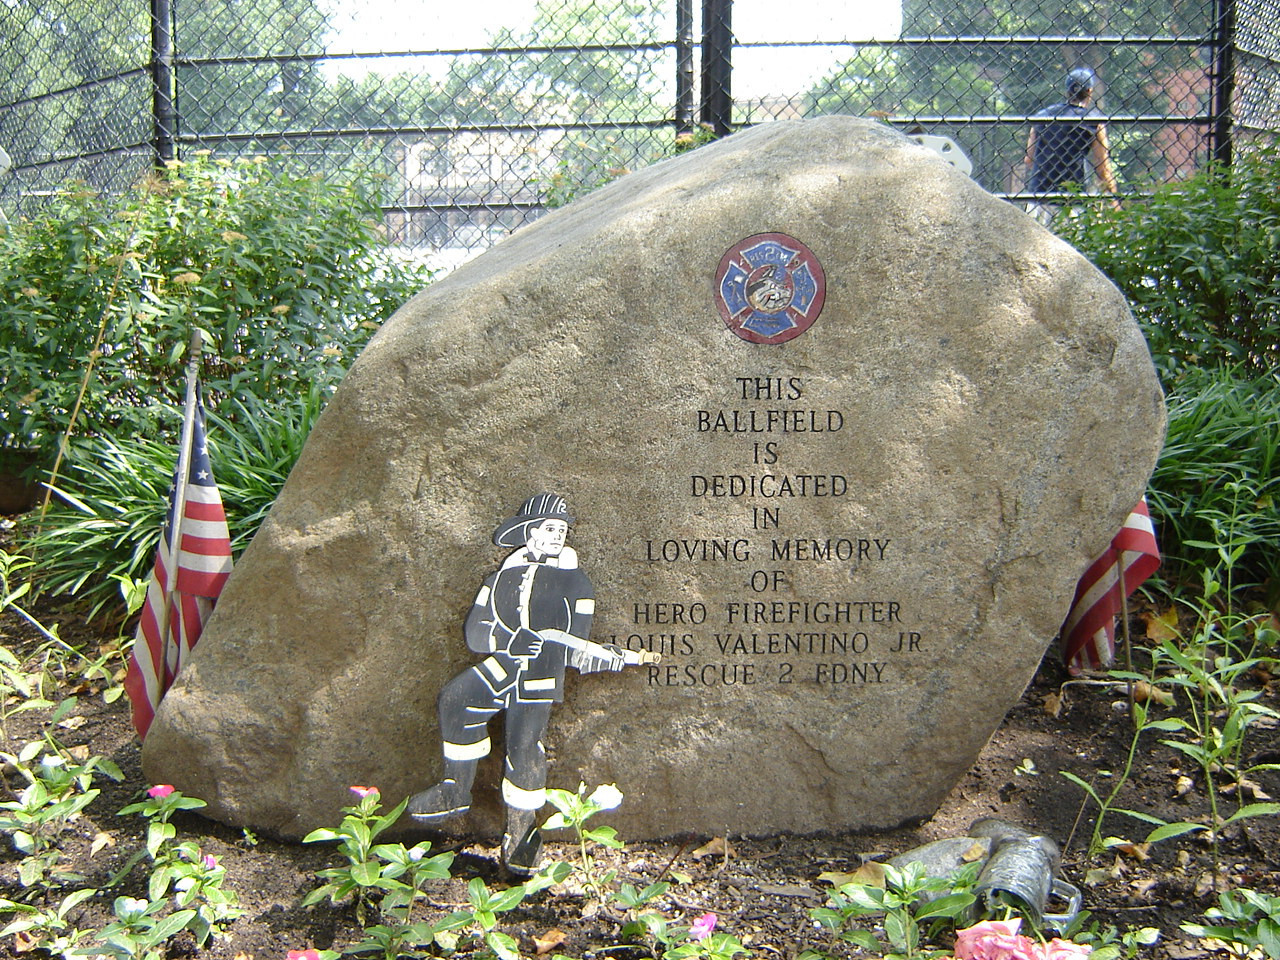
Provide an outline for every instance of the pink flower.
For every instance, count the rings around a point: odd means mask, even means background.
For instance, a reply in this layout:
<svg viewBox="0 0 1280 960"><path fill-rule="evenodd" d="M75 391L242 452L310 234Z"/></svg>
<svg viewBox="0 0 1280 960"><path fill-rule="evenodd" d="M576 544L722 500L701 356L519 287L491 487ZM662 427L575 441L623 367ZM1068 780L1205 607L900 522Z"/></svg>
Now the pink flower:
<svg viewBox="0 0 1280 960"><path fill-rule="evenodd" d="M958 932L954 953L957 960L1045 960L1039 946L1029 938L1018 934L1022 918L1016 918L1008 921L984 921Z"/></svg>
<svg viewBox="0 0 1280 960"><path fill-rule="evenodd" d="M172 785L164 784L152 786L147 792L148 796L154 799L161 799L166 797L173 793L175 789Z"/></svg>
<svg viewBox="0 0 1280 960"><path fill-rule="evenodd" d="M202 861L205 868L211 870L217 867L218 863L216 857L210 854L205 854ZM1063 960L1067 960L1067 958L1063 958Z"/></svg>
<svg viewBox="0 0 1280 960"><path fill-rule="evenodd" d="M1084 960L1092 951L1092 946L1079 944L1069 940L1055 938L1043 946L1043 955L1046 960Z"/></svg>
<svg viewBox="0 0 1280 960"><path fill-rule="evenodd" d="M379 792L378 787L353 785L348 788L359 797L363 799L371 795L377 795Z"/></svg>
<svg viewBox="0 0 1280 960"><path fill-rule="evenodd" d="M302 950L289 950L287 954L287 960L320 960L320 955L318 951L312 948Z"/></svg>
<svg viewBox="0 0 1280 960"><path fill-rule="evenodd" d="M715 913L709 912L698 917L692 922L689 933L689 939L693 941L700 941L706 939L714 930L719 919Z"/></svg>

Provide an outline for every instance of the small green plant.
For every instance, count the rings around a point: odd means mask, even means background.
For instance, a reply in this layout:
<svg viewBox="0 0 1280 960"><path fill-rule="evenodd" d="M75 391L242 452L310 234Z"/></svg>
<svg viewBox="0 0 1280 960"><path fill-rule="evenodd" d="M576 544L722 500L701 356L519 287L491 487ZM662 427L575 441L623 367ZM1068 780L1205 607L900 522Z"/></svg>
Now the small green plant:
<svg viewBox="0 0 1280 960"><path fill-rule="evenodd" d="M173 848L172 842L176 836L176 826L169 821L177 811L201 809L208 805L203 800L185 796L171 785L162 784L153 786L147 790L145 799L126 806L117 813L121 816L140 813L148 822L144 849L134 854L112 881L112 886L129 872L145 856L150 858L154 865L149 878L149 894L152 901L163 896L174 876L171 863L180 856Z"/></svg>
<svg viewBox="0 0 1280 960"><path fill-rule="evenodd" d="M1132 706L1133 728L1124 766L1119 775L1112 777L1110 790L1103 796L1093 784L1068 771L1060 771L1062 776L1083 790L1098 808L1088 851L1090 858L1099 855L1109 847L1113 838L1107 837L1104 832L1106 821L1111 814L1118 813L1147 822L1152 821L1148 815L1115 805L1118 796L1129 782L1140 742L1144 734L1156 731L1172 732L1178 728L1178 721L1169 718L1152 720L1146 705L1135 702ZM1149 680L1145 676L1122 671L1113 671L1109 674L1118 680Z"/></svg>
<svg viewBox="0 0 1280 960"><path fill-rule="evenodd" d="M192 841L175 842L177 829L170 819L179 811L201 809L207 805L203 800L185 796L171 785L161 784L149 788L145 799L122 808L118 815L141 814L148 822L145 846L131 857L110 882L112 887L124 878L143 857L149 857L152 863L147 882L148 906L141 908L131 901L124 916L118 910L124 898L117 900L117 923L120 942L127 944L136 933L144 941L158 922L157 911L166 903L171 891L176 910L173 915L183 915L184 921L176 929L190 929L199 946L204 946L210 937L220 933L225 925L243 914L233 891L224 888L225 870L212 855L206 854ZM165 916L166 930L170 918Z"/></svg>
<svg viewBox="0 0 1280 960"><path fill-rule="evenodd" d="M501 960L519 960L518 943L513 937L497 929L498 916L515 908L534 890L551 882L544 873L534 877L532 881L502 890L490 890L481 877L472 878L468 884L468 906L450 914L435 926L435 940L449 955L462 949L462 935L469 935L474 951L471 955L480 958L497 958Z"/></svg>
<svg viewBox="0 0 1280 960"><path fill-rule="evenodd" d="M1135 960L1143 950L1152 946L1160 940L1160 930L1154 927L1131 928L1122 930L1115 926L1094 920L1090 911L1082 909L1061 932L1068 939L1091 947L1090 960Z"/></svg>
<svg viewBox="0 0 1280 960"><path fill-rule="evenodd" d="M665 931L666 922L665 917L653 905L669 892L671 884L664 881L657 881L641 889L629 883L622 883L613 896L613 901L624 909L626 918L621 931L623 938L651 937L656 938L652 924L656 919Z"/></svg>
<svg viewBox="0 0 1280 960"><path fill-rule="evenodd" d="M845 883L831 893L827 906L810 909L810 916L831 934L831 949L842 941L882 955L888 960L911 960L945 955L946 951L925 949L926 936L935 937L941 929L955 927L959 919L965 917L976 900L971 890L980 865L975 862L953 876L928 877L922 864L913 862L900 869L890 864L877 864L883 872L883 887L874 883L854 882ZM889 950L875 932L857 924L861 919L881 916L882 931Z"/></svg>
<svg viewBox="0 0 1280 960"><path fill-rule="evenodd" d="M11 936L20 937L31 947L65 959L75 955L79 944L94 933L91 929L79 927L68 917L72 910L97 893L96 889L84 888L69 893L54 907L43 907L7 900L0 900L0 913L15 913L17 917L0 931L0 938Z"/></svg>
<svg viewBox="0 0 1280 960"><path fill-rule="evenodd" d="M614 784L599 785L587 796L585 783L580 783L577 793L559 789L548 789L547 800L557 811L546 822L543 829L551 830L568 828L574 830L578 843L580 857L573 871L587 896L603 901L609 897L616 875L614 870L599 871L592 847L597 845L611 849L622 849L624 844L618 840L616 829L610 826L588 827L586 822L598 813L618 807L624 797Z"/></svg>
<svg viewBox="0 0 1280 960"><path fill-rule="evenodd" d="M1219 894L1218 906L1209 909L1205 915L1211 924L1183 924L1182 929L1196 936L1221 940L1234 955L1243 959L1257 954L1259 950L1272 960L1280 960L1280 897L1245 888L1237 889Z"/></svg>
<svg viewBox="0 0 1280 960"><path fill-rule="evenodd" d="M414 913L426 879L447 879L454 856L451 852L427 858L431 844L424 841L410 848L400 844L374 844L371 852L383 861L380 885L386 892L379 905L382 923L363 928L364 940L344 951L348 953L381 952L385 960L395 960L399 957L424 955L416 947L431 947L440 931L435 924L415 918Z"/></svg>
<svg viewBox="0 0 1280 960"><path fill-rule="evenodd" d="M0 754L0 758L28 781L12 801L0 803L0 829L8 833L15 849L24 855L19 867L19 880L25 888L47 881L83 881L82 877L56 867L60 856L56 840L69 821L87 807L101 792L92 786L94 773L100 771L117 780L123 779L121 773L113 763L100 757L94 757L81 763L71 762L64 753L44 741L32 741L13 754Z"/></svg>
<svg viewBox="0 0 1280 960"><path fill-rule="evenodd" d="M122 896L115 899L113 906L115 920L95 935L97 942L91 947L78 948L73 954L84 956L107 956L123 960L163 960L165 953L164 943L170 938L186 928L195 915L195 910L186 909L164 914L167 904L166 900L150 900Z"/></svg>
<svg viewBox="0 0 1280 960"><path fill-rule="evenodd" d="M364 926L368 907L375 893L382 898L381 910L395 923L378 935L408 943L420 934L413 929L413 908L425 879L447 879L453 858L452 852L426 857L431 845L425 842L408 849L401 844L375 844L377 837L398 819L407 805L407 798L386 814L378 814L382 800L376 787L351 786L359 802L343 808L344 818L337 829L321 828L311 831L302 842L337 842L339 851L347 860L344 865L322 869L317 875L328 882L306 894L302 906L309 906L326 899L334 904L352 895L360 924Z"/></svg>

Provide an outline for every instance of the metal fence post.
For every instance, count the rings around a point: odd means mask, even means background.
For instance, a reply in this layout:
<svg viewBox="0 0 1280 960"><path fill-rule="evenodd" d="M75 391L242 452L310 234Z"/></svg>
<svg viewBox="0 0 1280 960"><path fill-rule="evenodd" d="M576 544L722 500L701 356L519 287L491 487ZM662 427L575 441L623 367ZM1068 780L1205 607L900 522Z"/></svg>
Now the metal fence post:
<svg viewBox="0 0 1280 960"><path fill-rule="evenodd" d="M175 159L175 147L178 120L174 79L173 10L171 0L150 0L151 24L151 56L153 135L154 160L157 167L162 167L168 161Z"/></svg>
<svg viewBox="0 0 1280 960"><path fill-rule="evenodd" d="M693 0L676 0L676 135L692 133L694 121L694 65L693 42Z"/></svg>
<svg viewBox="0 0 1280 960"><path fill-rule="evenodd" d="M733 102L731 90L732 56L733 35L732 30L732 0L703 0L703 25L701 122L712 128L717 137L727 136L732 131L732 110Z"/></svg>
<svg viewBox="0 0 1280 960"><path fill-rule="evenodd" d="M1236 0L1214 0L1214 48L1211 78L1212 90L1211 114L1213 118L1211 132L1211 155L1214 161L1224 167L1229 167L1232 159L1233 137L1233 99L1235 79L1236 9Z"/></svg>

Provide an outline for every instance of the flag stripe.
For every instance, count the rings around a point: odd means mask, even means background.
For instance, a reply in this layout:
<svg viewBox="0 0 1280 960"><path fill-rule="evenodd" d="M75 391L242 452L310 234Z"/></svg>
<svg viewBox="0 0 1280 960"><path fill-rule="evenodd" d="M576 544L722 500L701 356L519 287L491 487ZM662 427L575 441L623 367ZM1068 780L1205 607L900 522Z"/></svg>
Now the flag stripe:
<svg viewBox="0 0 1280 960"><path fill-rule="evenodd" d="M1068 616L1061 630L1063 657L1071 673L1076 674L1086 669L1102 669L1110 666L1114 658L1115 617L1123 610L1120 594L1120 570L1124 570L1125 596L1132 595L1159 566L1160 556L1154 528L1144 499L1136 505L1106 551L1093 561L1080 579Z"/></svg>
<svg viewBox="0 0 1280 960"><path fill-rule="evenodd" d="M135 729L143 739L168 688L182 670L205 625L232 567L229 536L220 495L214 484L207 451L203 413L197 390L193 421L183 430L187 449L188 476L181 514L176 523L178 549L172 562L169 555L174 541L177 489L177 470L170 493L170 502L124 686L131 702ZM169 562L176 563L176 575L170 576Z"/></svg>

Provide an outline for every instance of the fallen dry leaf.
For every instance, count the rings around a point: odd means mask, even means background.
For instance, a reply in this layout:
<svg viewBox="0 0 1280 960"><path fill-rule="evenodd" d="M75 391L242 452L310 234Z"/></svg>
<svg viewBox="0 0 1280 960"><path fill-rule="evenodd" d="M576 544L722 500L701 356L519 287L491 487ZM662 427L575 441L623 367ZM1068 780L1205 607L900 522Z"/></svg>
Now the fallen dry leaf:
<svg viewBox="0 0 1280 960"><path fill-rule="evenodd" d="M57 726L69 730L76 730L83 726L87 723L87 719L83 716L74 716L58 722Z"/></svg>
<svg viewBox="0 0 1280 960"><path fill-rule="evenodd" d="M866 861L856 870L852 872L846 872L830 871L820 874L817 879L829 883L838 888L848 883L856 883L866 886L875 886L883 888L885 884L885 873L882 864L874 861Z"/></svg>
<svg viewBox="0 0 1280 960"><path fill-rule="evenodd" d="M724 837L716 837L693 852L692 856L695 860L710 856L732 856L734 852L731 846Z"/></svg>
<svg viewBox="0 0 1280 960"><path fill-rule="evenodd" d="M962 854L961 858L964 862L971 863L984 859L990 851L990 845L978 840L973 845Z"/></svg>
<svg viewBox="0 0 1280 960"><path fill-rule="evenodd" d="M1159 880L1155 878L1146 878L1148 879L1136 880L1131 884L1131 888L1135 896L1149 900L1152 892L1159 884Z"/></svg>
<svg viewBox="0 0 1280 960"><path fill-rule="evenodd" d="M25 931L19 931L14 934L14 949L16 953L22 953L29 952L36 949L40 946L40 938Z"/></svg>
<svg viewBox="0 0 1280 960"><path fill-rule="evenodd" d="M818 875L817 879L821 882L826 882L837 888L841 887L849 883L859 882L857 878L859 874L852 872L826 871Z"/></svg>
<svg viewBox="0 0 1280 960"><path fill-rule="evenodd" d="M69 757L78 763L83 763L89 760L90 756L90 750L88 744L82 744L70 748L66 751Z"/></svg>
<svg viewBox="0 0 1280 960"><path fill-rule="evenodd" d="M1154 701L1166 706L1172 706L1175 701L1174 695L1169 691L1164 690L1145 681L1138 681L1134 684L1133 695L1135 700L1142 703Z"/></svg>
<svg viewBox="0 0 1280 960"><path fill-rule="evenodd" d="M1146 637L1157 644L1167 640L1176 640L1179 636L1178 627L1178 614L1176 608L1171 607L1162 613L1151 611L1144 613L1143 618L1147 623Z"/></svg>
<svg viewBox="0 0 1280 960"><path fill-rule="evenodd" d="M1239 791L1242 796L1246 796L1258 801L1265 801L1273 799L1256 781L1241 777L1239 781L1224 785L1219 792L1227 796L1233 796Z"/></svg>
<svg viewBox="0 0 1280 960"><path fill-rule="evenodd" d="M1146 861L1150 859L1149 851L1150 843L1140 843L1126 842L1114 845L1111 848L1119 853L1139 861Z"/></svg>
<svg viewBox="0 0 1280 960"><path fill-rule="evenodd" d="M105 832L99 832L94 836L90 849L90 857L94 856L102 850L116 845L115 839Z"/></svg>
<svg viewBox="0 0 1280 960"><path fill-rule="evenodd" d="M1202 897L1215 892L1225 892L1231 889L1230 881L1224 877L1215 879L1213 872L1205 872L1197 879L1194 890L1197 897Z"/></svg>
<svg viewBox="0 0 1280 960"><path fill-rule="evenodd" d="M1045 713L1056 719L1060 717L1062 709L1064 703L1064 699L1060 693L1050 693L1043 698L1042 707Z"/></svg>
<svg viewBox="0 0 1280 960"><path fill-rule="evenodd" d="M566 933L554 927L541 935L535 935L533 939L536 949L536 954L541 957L567 941Z"/></svg>

